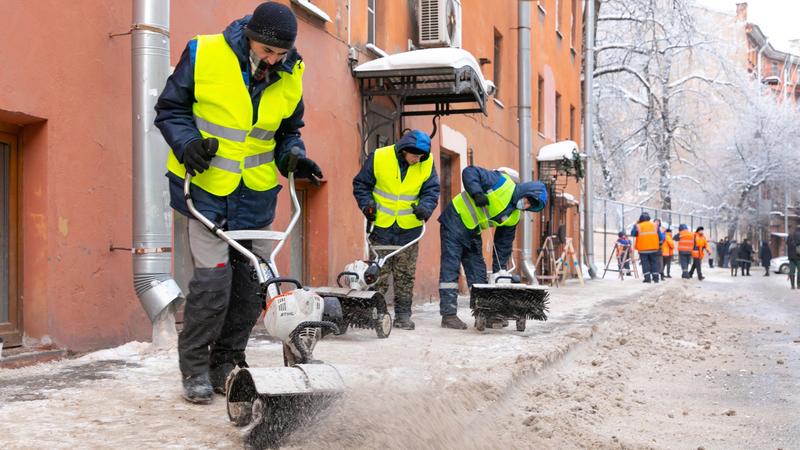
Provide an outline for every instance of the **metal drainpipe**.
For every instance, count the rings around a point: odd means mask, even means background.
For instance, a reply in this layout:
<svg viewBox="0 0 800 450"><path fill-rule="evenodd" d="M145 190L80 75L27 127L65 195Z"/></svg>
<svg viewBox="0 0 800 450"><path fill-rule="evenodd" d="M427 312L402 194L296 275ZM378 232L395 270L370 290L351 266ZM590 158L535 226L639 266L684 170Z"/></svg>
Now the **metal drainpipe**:
<svg viewBox="0 0 800 450"><path fill-rule="evenodd" d="M585 251L586 264L591 278L595 280L597 271L594 262L593 209L592 204L594 191L592 182L593 134L593 80L594 58L594 28L595 4L593 0L587 0L586 5L586 22L585 26L586 38L584 69L584 141L583 145L586 156L586 166L584 182L584 235L583 244Z"/></svg>
<svg viewBox="0 0 800 450"><path fill-rule="evenodd" d="M531 141L532 128L531 116L531 2L526 0L518 0L518 110L520 177L522 182L528 182L532 180ZM530 213L523 211L523 221L522 270L530 283L538 284L535 275L535 266L532 260L532 225Z"/></svg>
<svg viewBox="0 0 800 450"><path fill-rule="evenodd" d="M168 147L160 132L154 125L155 112L154 105L170 73L169 50L169 0L133 0L132 49L132 162L133 256L133 280L136 293L143 307L154 326L154 343L156 323L163 322L174 329L174 310L178 300L184 298L181 291L171 274L172 233L172 214L168 204L169 198L167 181L163 175L166 165Z"/></svg>

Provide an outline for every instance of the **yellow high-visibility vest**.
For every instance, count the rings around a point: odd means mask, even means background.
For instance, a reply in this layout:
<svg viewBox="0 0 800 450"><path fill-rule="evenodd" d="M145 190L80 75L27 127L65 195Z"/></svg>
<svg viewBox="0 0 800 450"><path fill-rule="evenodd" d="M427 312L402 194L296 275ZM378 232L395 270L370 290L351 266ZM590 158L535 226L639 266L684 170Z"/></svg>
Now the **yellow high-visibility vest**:
<svg viewBox="0 0 800 450"><path fill-rule="evenodd" d="M192 178L192 183L215 195L225 196L233 192L242 180L248 188L258 191L266 191L278 185L278 173L275 161L275 134L282 121L293 114L302 96L303 61L298 61L290 74L279 70L280 80L266 87L260 99L257 122L253 125L253 105L248 88L245 84L237 56L227 43L222 34L198 36L194 71L195 95L196 101L193 106L195 123L203 138L215 138L219 140L219 148L208 169ZM168 170L181 178L185 177L185 168L170 150L167 163Z"/></svg>
<svg viewBox="0 0 800 450"><path fill-rule="evenodd" d="M430 178L433 166L433 161L430 157L426 160L409 166L404 177L401 181L400 166L396 156L395 145L378 148L374 151L373 170L376 183L373 189L373 197L377 204L375 225L382 228L390 228L396 221L400 228L407 229L419 227L424 223L413 214L412 206L418 202L420 191L424 182Z"/></svg>
<svg viewBox="0 0 800 450"><path fill-rule="evenodd" d="M484 207L477 207L469 194L464 190L452 200L453 204L466 228L472 230L479 226L481 230L497 226L514 226L519 222L521 215L519 210L515 209L510 215L502 217L497 221L490 219L505 210L511 201L516 184L507 175L503 175L505 182L497 189L491 190L487 193L488 205Z"/></svg>

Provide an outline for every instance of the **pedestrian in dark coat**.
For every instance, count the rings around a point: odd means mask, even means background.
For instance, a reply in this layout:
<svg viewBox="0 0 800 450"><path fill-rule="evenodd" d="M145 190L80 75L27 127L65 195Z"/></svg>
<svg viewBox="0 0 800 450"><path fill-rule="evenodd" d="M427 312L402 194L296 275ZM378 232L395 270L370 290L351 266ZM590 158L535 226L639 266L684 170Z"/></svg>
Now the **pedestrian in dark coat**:
<svg viewBox="0 0 800 450"><path fill-rule="evenodd" d="M717 266L721 268L723 267L725 246L725 239L723 238L716 242L715 247L716 260Z"/></svg>
<svg viewBox="0 0 800 450"><path fill-rule="evenodd" d="M798 225L794 232L789 235L787 239L787 256L789 260L789 276L791 283L791 289L800 289L800 225Z"/></svg>
<svg viewBox="0 0 800 450"><path fill-rule="evenodd" d="M762 241L761 246L759 252L759 257L761 261L762 266L765 268L765 272L764 276L769 276L770 274L769 272L770 262L772 258L772 254L771 250L767 241Z"/></svg>
<svg viewBox="0 0 800 450"><path fill-rule="evenodd" d="M720 254L722 261L721 267L725 268L729 268L730 262L730 249L731 243L728 237L725 237L723 241L722 249L720 250Z"/></svg>
<svg viewBox="0 0 800 450"><path fill-rule="evenodd" d="M731 276L736 277L738 274L738 269L739 265L738 258L738 245L736 240L731 240L728 247L729 253L728 259L730 266Z"/></svg>
<svg viewBox="0 0 800 450"><path fill-rule="evenodd" d="M753 249L748 239L744 239L741 245L739 246L737 254L739 263L742 270L742 276L750 276L750 268L752 263L753 253Z"/></svg>

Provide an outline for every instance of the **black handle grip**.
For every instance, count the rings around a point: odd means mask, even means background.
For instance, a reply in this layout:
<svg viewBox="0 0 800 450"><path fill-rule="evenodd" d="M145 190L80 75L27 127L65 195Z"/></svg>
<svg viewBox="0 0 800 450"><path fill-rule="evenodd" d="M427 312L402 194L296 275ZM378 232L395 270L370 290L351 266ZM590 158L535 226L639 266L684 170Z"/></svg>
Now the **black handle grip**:
<svg viewBox="0 0 800 450"><path fill-rule="evenodd" d="M509 275L509 276L503 275L505 276L499 276L495 278L495 282L499 281L500 280L507 280L513 282L514 282L514 277Z"/></svg>
<svg viewBox="0 0 800 450"><path fill-rule="evenodd" d="M290 151L288 158L287 167L287 173L291 173L296 170L297 162L301 156L301 151L299 147L293 147Z"/></svg>
<svg viewBox="0 0 800 450"><path fill-rule="evenodd" d="M344 287L341 282L341 278L344 276L355 276L357 279L359 276L359 274L354 272L347 271L343 271L338 275L336 280L337 284L337 286L341 288Z"/></svg>
<svg viewBox="0 0 800 450"><path fill-rule="evenodd" d="M302 284L297 280L292 278L284 277L277 277L267 280L264 284L263 289L266 290L272 284L287 283L291 283L295 285L299 289L303 288Z"/></svg>

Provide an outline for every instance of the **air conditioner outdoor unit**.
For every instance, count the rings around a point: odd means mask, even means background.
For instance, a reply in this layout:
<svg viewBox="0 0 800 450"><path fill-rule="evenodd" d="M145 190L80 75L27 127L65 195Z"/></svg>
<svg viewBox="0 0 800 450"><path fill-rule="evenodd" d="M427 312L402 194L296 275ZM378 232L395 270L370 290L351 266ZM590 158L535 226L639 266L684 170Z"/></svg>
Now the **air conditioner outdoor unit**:
<svg viewBox="0 0 800 450"><path fill-rule="evenodd" d="M420 47L461 47L461 0L418 0L417 11L419 30L418 39Z"/></svg>

